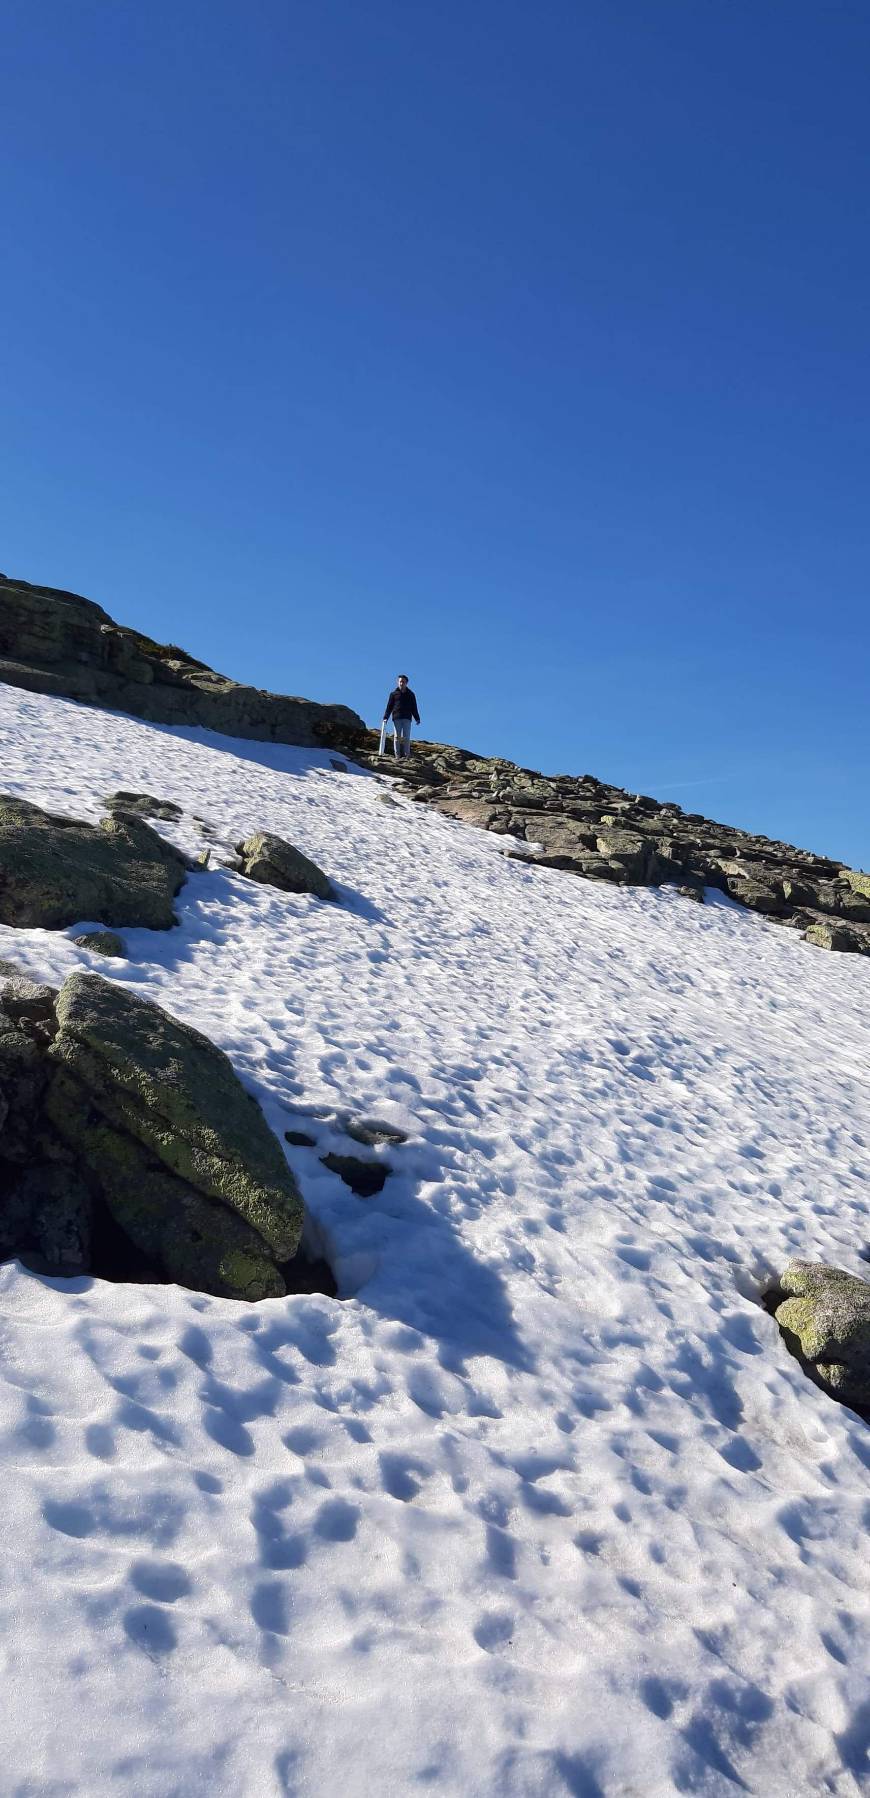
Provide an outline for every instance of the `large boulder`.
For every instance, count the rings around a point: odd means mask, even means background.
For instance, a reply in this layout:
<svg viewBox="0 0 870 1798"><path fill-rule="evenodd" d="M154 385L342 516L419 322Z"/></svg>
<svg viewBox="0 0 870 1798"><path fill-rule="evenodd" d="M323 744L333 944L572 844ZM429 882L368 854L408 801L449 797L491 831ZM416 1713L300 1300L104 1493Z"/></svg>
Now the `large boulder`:
<svg viewBox="0 0 870 1798"><path fill-rule="evenodd" d="M795 1259L784 1271L771 1297L775 1316L790 1347L809 1365L820 1382L841 1401L863 1407L870 1405L870 1284L838 1268Z"/></svg>
<svg viewBox="0 0 870 1798"><path fill-rule="evenodd" d="M219 1221L228 1252L249 1254L271 1264L291 1259L299 1244L303 1218L302 1202L282 1151L255 1100L242 1087L227 1056L198 1031L98 975L76 973L67 979L57 1000L58 1031L49 1053L56 1072L46 1107L53 1125L93 1172L109 1205L131 1235L133 1214L150 1205L162 1215L183 1197L175 1191L180 1182L197 1200L184 1195L183 1202L194 1229L201 1228L200 1215ZM188 1272L175 1262L160 1221L161 1257L171 1276L189 1283ZM142 1190L141 1169L149 1170ZM145 1227L136 1223L137 1240Z"/></svg>
<svg viewBox="0 0 870 1798"><path fill-rule="evenodd" d="M279 837L268 832L256 832L236 846L241 872L253 881L275 887L279 890L294 893L308 893L323 899L334 898L333 889L326 874L299 850Z"/></svg>
<svg viewBox="0 0 870 1798"><path fill-rule="evenodd" d="M140 819L124 816L104 819L99 826L50 814L23 800L0 795L0 923L27 928L59 929L84 918L107 924L164 929L176 922L172 902L188 874L184 856Z"/></svg>
<svg viewBox="0 0 870 1798"><path fill-rule="evenodd" d="M281 1150L256 1103L240 1085L226 1056L204 1037L157 1007L94 975L72 975L59 995L0 963L0 1254L21 1253L50 1272L105 1271L110 1277L163 1278L232 1298L255 1300L285 1293L285 1265L295 1255L301 1232L302 1204Z"/></svg>

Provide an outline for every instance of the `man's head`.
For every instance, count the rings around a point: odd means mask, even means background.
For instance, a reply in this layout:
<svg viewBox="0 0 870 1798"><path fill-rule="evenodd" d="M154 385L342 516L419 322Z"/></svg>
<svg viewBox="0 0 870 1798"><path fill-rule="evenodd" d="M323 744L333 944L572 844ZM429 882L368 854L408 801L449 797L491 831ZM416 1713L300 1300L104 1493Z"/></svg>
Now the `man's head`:
<svg viewBox="0 0 870 1798"><path fill-rule="evenodd" d="M407 674L400 674L397 678L397 685L401 688L408 686L408 678Z"/></svg>

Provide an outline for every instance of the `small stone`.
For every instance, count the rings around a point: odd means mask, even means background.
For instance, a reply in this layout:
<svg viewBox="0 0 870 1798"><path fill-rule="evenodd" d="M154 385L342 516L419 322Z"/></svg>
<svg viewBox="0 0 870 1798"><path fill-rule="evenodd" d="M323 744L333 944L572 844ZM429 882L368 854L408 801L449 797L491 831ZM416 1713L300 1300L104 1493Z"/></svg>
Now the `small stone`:
<svg viewBox="0 0 870 1798"><path fill-rule="evenodd" d="M305 1132L296 1130L289 1130L284 1133L285 1139L291 1146L312 1148L316 1146L316 1139Z"/></svg>

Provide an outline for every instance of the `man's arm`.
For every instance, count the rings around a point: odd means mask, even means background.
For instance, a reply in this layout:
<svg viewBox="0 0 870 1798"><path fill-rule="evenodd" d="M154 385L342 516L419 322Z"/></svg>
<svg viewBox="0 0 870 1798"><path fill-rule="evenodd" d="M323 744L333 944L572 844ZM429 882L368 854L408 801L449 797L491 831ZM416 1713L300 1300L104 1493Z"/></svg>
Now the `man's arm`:
<svg viewBox="0 0 870 1798"><path fill-rule="evenodd" d="M389 695L385 711L383 715L383 721L388 720L392 712L396 697L396 693L394 689Z"/></svg>
<svg viewBox="0 0 870 1798"><path fill-rule="evenodd" d="M420 726L420 718L415 694L411 691L409 695L412 703L413 711L413 717L415 722Z"/></svg>

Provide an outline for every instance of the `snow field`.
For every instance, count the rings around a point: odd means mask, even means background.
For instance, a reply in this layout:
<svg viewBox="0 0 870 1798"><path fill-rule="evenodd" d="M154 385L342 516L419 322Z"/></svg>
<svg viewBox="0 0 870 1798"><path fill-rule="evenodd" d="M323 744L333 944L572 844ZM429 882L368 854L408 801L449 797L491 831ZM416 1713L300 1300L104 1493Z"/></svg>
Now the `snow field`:
<svg viewBox="0 0 870 1798"><path fill-rule="evenodd" d="M13 1264L0 1269L0 1387L8 1546L0 1592L0 1638L8 1699L0 1729L9 1792L21 1798L189 1798L331 1798L436 1791L440 1798L663 1798L670 1794L858 1795L869 1776L870 1433L807 1382L757 1301L763 1278L797 1253L868 1273L868 963L824 954L719 899L701 909L666 891L612 889L505 860L504 841L439 817L369 775L332 770L328 755L159 728L0 686L1 790L92 819L115 787L141 788L185 807L181 825L157 827L191 852L203 847L192 813L211 821L224 851L257 826L279 832L320 863L341 889L339 907L254 886L218 866L187 881L173 932L125 931L129 962L92 958L63 933L0 929L0 955L55 983L85 966L151 997L222 1044L276 1130L309 1129L317 1149L287 1149L309 1209L311 1246L326 1248L342 1297L301 1296L249 1308L174 1288L45 1281ZM380 1196L361 1201L319 1163L328 1150L383 1156L393 1170ZM348 1117L379 1117L409 1132L403 1146L363 1151L343 1133Z"/></svg>

